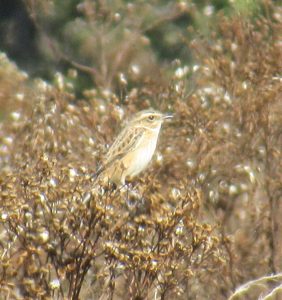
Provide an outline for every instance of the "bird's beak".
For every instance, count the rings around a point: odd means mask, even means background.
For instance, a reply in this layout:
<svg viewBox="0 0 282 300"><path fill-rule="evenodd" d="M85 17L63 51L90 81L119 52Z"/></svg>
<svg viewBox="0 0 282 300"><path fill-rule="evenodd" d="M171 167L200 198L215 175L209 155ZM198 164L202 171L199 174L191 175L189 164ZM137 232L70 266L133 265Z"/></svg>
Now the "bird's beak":
<svg viewBox="0 0 282 300"><path fill-rule="evenodd" d="M163 116L163 119L169 119L173 118L173 114L167 114Z"/></svg>

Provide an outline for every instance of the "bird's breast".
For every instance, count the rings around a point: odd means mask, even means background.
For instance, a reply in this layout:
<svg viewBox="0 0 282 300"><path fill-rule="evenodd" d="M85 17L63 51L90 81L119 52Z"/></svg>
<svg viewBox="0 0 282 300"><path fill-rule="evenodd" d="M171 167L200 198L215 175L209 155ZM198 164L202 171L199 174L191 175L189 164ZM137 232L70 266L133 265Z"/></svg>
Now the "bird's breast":
<svg viewBox="0 0 282 300"><path fill-rule="evenodd" d="M129 162L127 176L134 177L145 169L151 160L156 148L157 141L158 137L158 134L154 134L146 136L142 139L142 140L139 146L134 152L132 152L130 159L130 164Z"/></svg>

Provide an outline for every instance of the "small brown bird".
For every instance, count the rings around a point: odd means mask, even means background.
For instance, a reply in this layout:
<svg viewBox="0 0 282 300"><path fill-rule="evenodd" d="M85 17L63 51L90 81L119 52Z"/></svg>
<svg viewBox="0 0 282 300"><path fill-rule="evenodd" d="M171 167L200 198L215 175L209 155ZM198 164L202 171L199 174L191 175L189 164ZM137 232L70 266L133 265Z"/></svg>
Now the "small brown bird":
<svg viewBox="0 0 282 300"><path fill-rule="evenodd" d="M118 136L110 148L102 165L98 170L96 174L97 179L106 183L110 181L118 185L120 184L125 185L125 178L133 178L145 169L151 160L156 148L158 138L161 127L164 120L172 117L172 115L166 115L160 112L153 110L144 110L135 114Z"/></svg>

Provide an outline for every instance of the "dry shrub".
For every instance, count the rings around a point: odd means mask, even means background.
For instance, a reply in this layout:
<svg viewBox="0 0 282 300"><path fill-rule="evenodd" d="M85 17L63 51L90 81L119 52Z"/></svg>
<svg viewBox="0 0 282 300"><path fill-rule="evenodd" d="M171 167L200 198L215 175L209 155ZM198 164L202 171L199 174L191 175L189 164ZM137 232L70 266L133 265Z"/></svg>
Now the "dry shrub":
<svg viewBox="0 0 282 300"><path fill-rule="evenodd" d="M212 42L194 41L192 45L199 63L189 75L193 77L195 88L182 76L185 67L180 64L169 85L164 85L165 80L144 80L142 87L131 89L123 104L114 93L107 91L83 91L87 101L75 101L62 75L57 75L57 88L40 81L30 81L26 79L23 96L16 98L9 82L6 89L7 97L15 100L6 110L11 112L1 124L0 181L1 204L0 208L1 226L1 294L3 298L24 299L172 299L226 299L232 289L251 278L281 270L281 217L281 142L281 54L279 47L279 21L263 18L250 22L235 18L230 20L222 19L219 35L214 35ZM111 142L125 116L149 105L175 112L174 121L164 127L155 160L148 169L126 189L99 188L93 184L92 175L106 149L105 145ZM2 68L3 78L13 76L6 71L7 66Z"/></svg>
<svg viewBox="0 0 282 300"><path fill-rule="evenodd" d="M215 143L211 150L218 152L206 161L216 169L221 167L220 178L220 183L217 190L212 192L211 196L218 195L217 199L211 199L216 203L217 215L224 224L224 230L233 235L234 243L234 259L240 271L243 267L245 272L239 274L235 269L233 274L244 279L268 272L277 272L281 267L280 237L281 223L279 215L281 211L280 201L281 197L280 183L281 179L281 80L279 76L281 68L281 50L278 40L278 36L281 32L279 23L262 18L252 23L236 19L229 21L223 19L220 34L222 38L212 45L199 48L209 52L205 59L206 76L200 78L201 82L210 82L208 92L202 98L204 105L211 106L209 113L210 130L214 132L211 136ZM223 101L216 103L217 97L214 93L222 93ZM197 93L206 92L202 87ZM220 137L214 140L220 130ZM224 214L217 214L221 210ZM198 52L202 58L202 53Z"/></svg>
<svg viewBox="0 0 282 300"><path fill-rule="evenodd" d="M199 190L189 184L184 177L181 183L166 186L154 175L149 173L134 187L124 190L101 190L94 185L91 174L95 172L96 161L100 158L102 150L101 141L112 138L114 130L108 125L115 123L120 115L120 106L112 103L101 107L100 100L93 99L92 103L81 102L74 105L72 95L47 85L41 81L34 81L33 86L34 98L22 99L26 104L10 115L2 125L1 213L1 233L2 237L1 266L2 297L22 298L69 298L74 299L90 297L96 299L106 297L138 299L157 297L167 297L174 294L182 295L188 292L189 283L196 276L199 282L197 289L208 281L209 274L224 266L225 260L216 229L212 226L198 220L199 208L204 196ZM157 168L163 168L163 164L159 161ZM167 142L161 146L168 149Z"/></svg>

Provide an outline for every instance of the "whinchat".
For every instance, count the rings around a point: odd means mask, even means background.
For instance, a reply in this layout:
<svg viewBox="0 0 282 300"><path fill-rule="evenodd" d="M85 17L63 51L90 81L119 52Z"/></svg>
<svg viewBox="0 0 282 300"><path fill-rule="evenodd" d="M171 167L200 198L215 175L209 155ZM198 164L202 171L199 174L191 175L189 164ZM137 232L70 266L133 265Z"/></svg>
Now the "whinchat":
<svg viewBox="0 0 282 300"><path fill-rule="evenodd" d="M124 129L120 133L110 148L105 159L96 174L97 178L105 183L110 181L118 185L120 184L125 185L125 179L134 177L144 170L150 162L155 151L161 127L164 120L172 117L172 115L166 115L160 112L153 110L144 110L135 114Z"/></svg>

